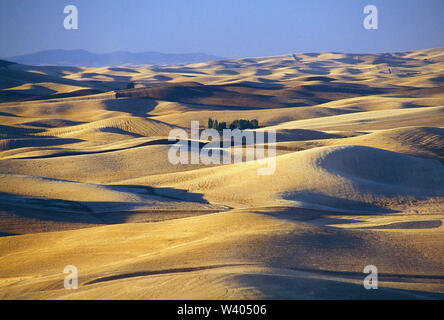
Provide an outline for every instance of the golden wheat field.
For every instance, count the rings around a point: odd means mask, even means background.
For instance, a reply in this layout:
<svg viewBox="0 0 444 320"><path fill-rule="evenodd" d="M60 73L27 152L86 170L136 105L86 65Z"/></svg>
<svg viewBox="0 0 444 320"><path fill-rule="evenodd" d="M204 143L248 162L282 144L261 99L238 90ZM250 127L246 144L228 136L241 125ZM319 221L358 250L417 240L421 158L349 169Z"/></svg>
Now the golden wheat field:
<svg viewBox="0 0 444 320"><path fill-rule="evenodd" d="M219 61L184 65L103 67L99 68L32 66L0 60L0 299L385 299L443 299L444 292L444 48L408 52L369 54L313 53ZM202 163L172 164L168 157L172 144L167 138L173 129L190 130L190 121L199 121L201 129L205 129L209 117L229 123L237 119L257 119L261 130L276 130L275 172L269 176L256 174L263 165L260 160L206 165ZM379 276L378 290L366 290L363 285L364 267L376 265ZM64 267L74 265L78 271L78 290L66 290ZM125 89L131 81L136 88Z"/></svg>

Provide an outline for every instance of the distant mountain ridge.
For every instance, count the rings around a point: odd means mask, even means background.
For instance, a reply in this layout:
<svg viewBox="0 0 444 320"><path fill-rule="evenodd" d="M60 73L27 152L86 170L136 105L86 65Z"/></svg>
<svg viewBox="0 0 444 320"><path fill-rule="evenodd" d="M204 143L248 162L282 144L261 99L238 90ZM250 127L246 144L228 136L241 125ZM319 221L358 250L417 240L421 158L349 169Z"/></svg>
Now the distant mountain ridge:
<svg viewBox="0 0 444 320"><path fill-rule="evenodd" d="M125 51L118 51L110 53L99 54L90 52L86 50L46 50L28 54L2 58L2 59L23 64L32 65L72 66L98 67L109 66L134 65L168 65L188 63L193 63L206 62L216 60L223 60L223 57L201 53L196 53L174 54L154 52L144 52L136 53Z"/></svg>

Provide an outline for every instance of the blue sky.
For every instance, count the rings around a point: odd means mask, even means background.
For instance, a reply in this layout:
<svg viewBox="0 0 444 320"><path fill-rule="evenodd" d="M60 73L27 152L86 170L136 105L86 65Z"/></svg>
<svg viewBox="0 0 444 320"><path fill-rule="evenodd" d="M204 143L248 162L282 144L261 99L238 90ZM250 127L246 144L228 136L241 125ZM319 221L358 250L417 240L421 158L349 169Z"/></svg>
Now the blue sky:
<svg viewBox="0 0 444 320"><path fill-rule="evenodd" d="M68 0L0 0L0 56L11 56L49 49L84 49L98 53L122 50L135 52L154 51L169 53L201 52L230 58L277 55L295 52L313 52L330 51L350 53L400 51L438 47L444 47L444 0L251 0ZM69 4L77 5L79 13L79 30L65 30L63 26L63 8ZM364 8L368 3L378 7L378 30L367 30L363 28Z"/></svg>

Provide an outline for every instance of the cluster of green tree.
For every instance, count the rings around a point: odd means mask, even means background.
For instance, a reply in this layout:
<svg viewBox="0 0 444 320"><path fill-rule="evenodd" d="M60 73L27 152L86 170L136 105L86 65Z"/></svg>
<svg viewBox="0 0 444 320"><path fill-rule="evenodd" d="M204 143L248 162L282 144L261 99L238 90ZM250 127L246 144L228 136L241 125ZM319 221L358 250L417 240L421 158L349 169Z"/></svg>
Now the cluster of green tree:
<svg viewBox="0 0 444 320"><path fill-rule="evenodd" d="M238 120L234 120L229 126L229 128L233 130L237 128L241 130L250 129L254 129L259 127L258 120L255 119L251 120L247 120L242 119ZM208 128L211 128L220 131L226 128L228 128L226 122L218 122L218 120L214 120L210 117L208 120Z"/></svg>
<svg viewBox="0 0 444 320"><path fill-rule="evenodd" d="M227 126L226 122L220 122L219 124L218 120L214 120L211 118L209 118L208 121L208 128L210 129L214 129L220 131L226 128L227 128Z"/></svg>

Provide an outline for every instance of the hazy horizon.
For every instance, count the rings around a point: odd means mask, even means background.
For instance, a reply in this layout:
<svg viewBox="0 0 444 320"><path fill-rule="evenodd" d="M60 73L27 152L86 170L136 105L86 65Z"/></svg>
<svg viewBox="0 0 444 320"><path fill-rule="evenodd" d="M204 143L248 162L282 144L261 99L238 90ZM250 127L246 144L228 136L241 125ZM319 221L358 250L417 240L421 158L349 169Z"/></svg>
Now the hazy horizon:
<svg viewBox="0 0 444 320"><path fill-rule="evenodd" d="M211 55L218 56L211 53L199 51L189 52L163 52L155 50L136 51L126 50L121 50L107 51L101 52L93 51L81 48L74 48L72 49L48 49L33 51L6 57L7 56L0 56L1 59L11 57L24 56L43 52L54 51L84 51L92 54L103 55L107 54L124 53L138 54L145 53L152 53L167 54L176 55L199 54ZM228 57L220 56L220 58L225 59L238 59L260 57L264 57L283 56L289 54L295 54L318 53L324 53L331 52L329 53L348 54L367 54L390 53L397 53L410 52L422 50L435 49L439 49L444 48L444 44L443 46L431 47L415 48L410 50L388 51L379 51L357 52L335 51L304 51L284 52L280 54L272 55L253 56L249 56L233 58Z"/></svg>
<svg viewBox="0 0 444 320"><path fill-rule="evenodd" d="M444 47L444 35L440 14L444 8L444 0L432 0L422 3L418 1L351 1L345 0L332 2L322 1L310 3L281 0L271 4L261 0L251 5L244 1L195 1L191 4L174 1L163 3L148 1L134 1L127 3L112 1L99 1L89 2L81 0L56 2L52 1L16 1L5 0L0 5L0 41L9 45L0 47L0 58L29 54L45 50L85 50L97 54L124 51L135 53L149 51L173 54L202 53L229 58L239 58L281 55L291 53L316 52L369 53L408 51ZM79 29L75 30L63 29L64 7L70 3L78 8ZM363 27L364 7L371 4L378 8L378 30L367 30Z"/></svg>

